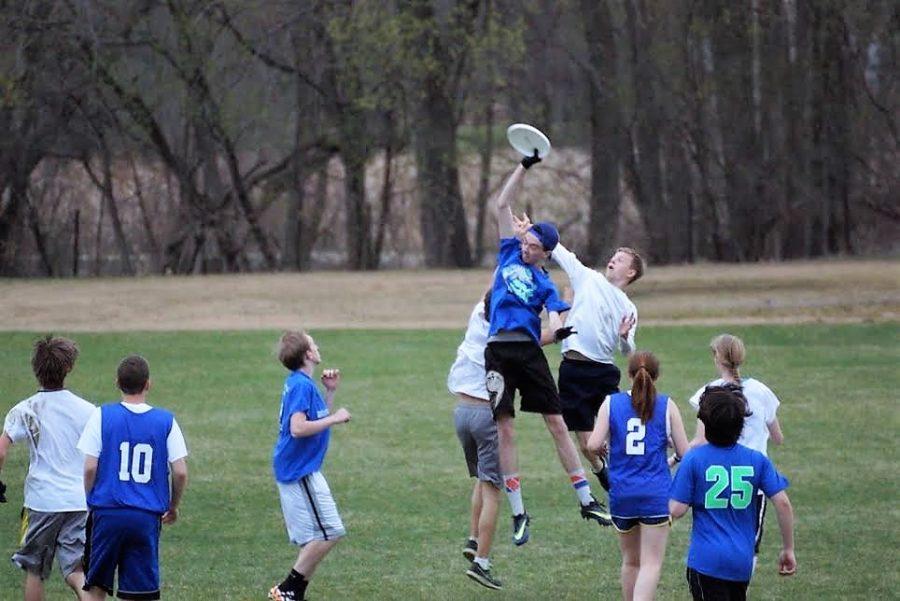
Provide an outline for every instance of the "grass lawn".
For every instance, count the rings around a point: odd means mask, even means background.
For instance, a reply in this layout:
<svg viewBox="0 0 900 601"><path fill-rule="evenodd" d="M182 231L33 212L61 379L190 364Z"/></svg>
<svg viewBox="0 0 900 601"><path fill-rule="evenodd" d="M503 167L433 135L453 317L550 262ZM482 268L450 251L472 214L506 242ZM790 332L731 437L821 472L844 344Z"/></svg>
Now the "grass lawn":
<svg viewBox="0 0 900 601"><path fill-rule="evenodd" d="M532 519L532 541L520 549L511 546L505 501L494 556L495 569L507 591L493 594L467 579L460 550L466 534L470 484L452 426L453 402L443 383L466 321L462 315L459 330L363 331L314 331L328 366L340 366L345 376L336 401L354 414L350 424L335 428L325 469L350 535L322 565L308 592L311 599L616 599L620 559L615 533L579 519L577 504L539 417L524 414L518 421L523 491ZM743 326L728 329L746 341L749 357L745 372L767 382L784 402L779 413L787 443L769 454L791 481L789 492L796 511L797 576L779 579L774 564L780 544L775 517L769 512L760 568L749 590L753 599L806 599L891 598L899 586L897 550L900 546L896 433L900 424L896 392L900 387L900 325L891 324ZM190 479L179 523L164 530L162 548L164 599L264 599L266 589L285 575L297 553L287 542L269 465L284 371L273 358L276 331L76 334L82 353L68 386L95 403L115 400L114 369L120 357L136 351L150 359L153 381L151 402L174 410L188 440ZM661 390L672 394L683 411L690 436L695 426L685 399L714 375L706 343L724 327L656 326L640 328L639 346L656 351L662 362ZM29 364L31 333L0 333L0 412L35 390ZM2 472L10 502L0 508L0 555L7 557L16 549L27 451L14 447ZM689 599L682 572L691 518L685 518L673 528L658 598ZM6 561L0 568L0 599L20 598L21 573ZM68 598L56 572L48 585L48 599ZM559 353L549 350L554 368Z"/></svg>

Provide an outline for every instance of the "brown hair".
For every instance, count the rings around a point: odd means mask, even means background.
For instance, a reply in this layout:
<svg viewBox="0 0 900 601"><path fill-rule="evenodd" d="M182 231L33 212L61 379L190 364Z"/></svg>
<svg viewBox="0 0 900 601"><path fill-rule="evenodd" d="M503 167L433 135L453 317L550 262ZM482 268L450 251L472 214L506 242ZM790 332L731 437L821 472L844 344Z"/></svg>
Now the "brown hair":
<svg viewBox="0 0 900 601"><path fill-rule="evenodd" d="M722 334L712 339L710 343L710 347L717 362L722 364L730 373L733 378L739 382L741 378L739 369L745 358L745 348L743 342L739 337L728 334Z"/></svg>
<svg viewBox="0 0 900 601"><path fill-rule="evenodd" d="M150 376L149 365L147 361L142 357L138 355L130 355L122 360L117 369L117 384L122 393L129 395L134 395L139 394L144 391Z"/></svg>
<svg viewBox="0 0 900 601"><path fill-rule="evenodd" d="M637 351L630 356L628 367L628 375L633 381L631 396L632 405L642 422L646 423L652 418L656 396L655 382L659 375L659 361L650 351Z"/></svg>
<svg viewBox="0 0 900 601"><path fill-rule="evenodd" d="M75 342L70 339L48 335L36 341L33 346L32 363L33 372L41 387L48 390L57 390L64 387L65 378L72 369L79 354L79 350Z"/></svg>
<svg viewBox="0 0 900 601"><path fill-rule="evenodd" d="M707 386L701 396L699 404L698 419L705 425L705 436L708 442L715 446L726 447L734 445L738 440L743 429L745 417L752 415L748 410L747 403L739 387L732 385L724 386Z"/></svg>
<svg viewBox="0 0 900 601"><path fill-rule="evenodd" d="M280 339L277 351L277 357L284 367L294 372L303 365L307 352L310 348L309 338L305 331L301 330L285 331L282 335Z"/></svg>
<svg viewBox="0 0 900 601"><path fill-rule="evenodd" d="M629 280L628 284L634 283L636 281L641 278L644 273L645 268L645 264L644 260L638 252L632 248L628 247L619 247L615 252L623 252L631 256L631 269L635 271L635 275Z"/></svg>

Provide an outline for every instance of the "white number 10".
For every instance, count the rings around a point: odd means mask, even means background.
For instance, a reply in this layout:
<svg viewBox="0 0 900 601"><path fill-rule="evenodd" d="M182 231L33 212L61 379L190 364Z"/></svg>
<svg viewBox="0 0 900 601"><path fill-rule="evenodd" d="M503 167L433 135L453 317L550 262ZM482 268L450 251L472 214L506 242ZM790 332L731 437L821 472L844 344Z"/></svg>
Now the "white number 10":
<svg viewBox="0 0 900 601"><path fill-rule="evenodd" d="M645 448L644 440L646 433L646 428L639 417L633 417L628 420L626 425L627 431L625 449L627 455L643 455Z"/></svg>
<svg viewBox="0 0 900 601"><path fill-rule="evenodd" d="M122 442L119 447L120 453L120 460L119 479L126 482L130 480L141 484L149 482L151 478L153 452L153 448L148 444L142 443L135 444L132 450L129 442Z"/></svg>

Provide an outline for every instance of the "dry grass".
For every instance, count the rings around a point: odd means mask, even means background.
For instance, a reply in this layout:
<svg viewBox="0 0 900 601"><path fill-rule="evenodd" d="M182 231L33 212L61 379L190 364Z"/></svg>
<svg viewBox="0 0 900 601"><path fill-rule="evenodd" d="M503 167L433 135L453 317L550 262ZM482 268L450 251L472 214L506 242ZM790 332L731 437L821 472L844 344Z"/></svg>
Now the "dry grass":
<svg viewBox="0 0 900 601"><path fill-rule="evenodd" d="M491 275L489 269L464 271L388 271L372 273L327 272L223 276L80 280L0 280L0 330L52 331L203 330L268 329L303 326L310 328L461 328L473 302L484 292ZM780 264L675 266L655 268L629 292L639 308L641 323L740 323L897 321L900 317L900 261L893 260L796 262ZM557 269L552 274L559 285L566 285L565 275Z"/></svg>

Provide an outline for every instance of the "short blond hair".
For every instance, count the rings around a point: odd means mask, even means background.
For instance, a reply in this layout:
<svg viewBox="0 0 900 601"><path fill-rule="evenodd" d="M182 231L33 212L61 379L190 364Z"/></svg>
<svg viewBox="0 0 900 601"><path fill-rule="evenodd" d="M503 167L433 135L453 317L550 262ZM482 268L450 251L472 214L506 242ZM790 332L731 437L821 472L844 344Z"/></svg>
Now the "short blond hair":
<svg viewBox="0 0 900 601"><path fill-rule="evenodd" d="M295 371L303 366L307 352L310 348L310 342L308 334L303 330L284 331L278 343L277 356L282 365L291 371Z"/></svg>
<svg viewBox="0 0 900 601"><path fill-rule="evenodd" d="M641 255L634 249L630 247L619 247L616 251L616 253L621 252L628 254L631 258L631 269L635 271L635 275L629 280L628 284L634 283L636 281L641 278L645 270L645 262Z"/></svg>

